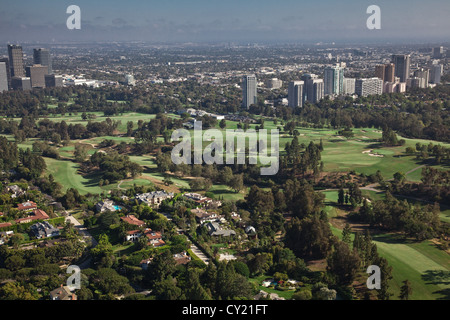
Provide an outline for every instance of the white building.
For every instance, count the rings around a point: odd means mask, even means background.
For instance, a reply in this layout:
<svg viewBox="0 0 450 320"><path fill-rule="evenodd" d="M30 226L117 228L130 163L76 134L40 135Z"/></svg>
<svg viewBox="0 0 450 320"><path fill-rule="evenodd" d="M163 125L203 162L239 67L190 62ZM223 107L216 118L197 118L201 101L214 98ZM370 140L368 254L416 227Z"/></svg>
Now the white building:
<svg viewBox="0 0 450 320"><path fill-rule="evenodd" d="M360 96L365 97L369 96L370 95L381 95L383 92L383 80L380 79L376 77L372 78L357 79L355 83L355 93Z"/></svg>

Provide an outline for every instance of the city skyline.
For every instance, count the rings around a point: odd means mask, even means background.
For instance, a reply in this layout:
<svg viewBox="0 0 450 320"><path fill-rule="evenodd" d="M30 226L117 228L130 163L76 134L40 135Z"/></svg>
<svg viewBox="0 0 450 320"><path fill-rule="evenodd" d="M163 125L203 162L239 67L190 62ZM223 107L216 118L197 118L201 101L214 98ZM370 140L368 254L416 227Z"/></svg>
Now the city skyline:
<svg viewBox="0 0 450 320"><path fill-rule="evenodd" d="M223 41L274 42L281 41L285 42L356 41L366 42L393 41L447 41L450 25L445 8L450 9L450 2L443 0L434 0L430 2L401 0L393 2L383 0L376 3L381 9L381 30L368 30L366 22L370 15L365 12L371 3L365 2L357 3L347 0L339 2L327 0L322 2L286 0L280 3L248 0L242 3L234 0L225 2L197 0L187 3L175 0L163 3L151 1L145 2L133 0L125 2L117 1L97 1L93 3L84 0L80 0L76 3L81 9L81 30L68 30L65 23L70 15L65 12L68 6L74 4L68 1L61 1L56 4L47 0L37 3L27 0L17 3L7 0L0 13L1 42L51 41L116 41L195 42Z"/></svg>

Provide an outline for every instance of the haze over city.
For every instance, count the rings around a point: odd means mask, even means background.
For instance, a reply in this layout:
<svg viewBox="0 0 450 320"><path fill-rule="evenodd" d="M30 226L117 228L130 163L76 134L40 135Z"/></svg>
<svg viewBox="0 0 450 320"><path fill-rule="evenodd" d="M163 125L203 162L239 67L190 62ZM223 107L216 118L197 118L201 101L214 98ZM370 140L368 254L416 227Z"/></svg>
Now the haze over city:
<svg viewBox="0 0 450 320"><path fill-rule="evenodd" d="M72 1L18 1L5 0L0 11L0 41L5 42L27 41L42 42L81 41L134 41L177 42L218 42L222 41L249 42L369 42L392 41L399 42L412 42L423 41L436 42L449 40L447 32L450 28L450 21L448 17L450 3L446 0L418 1L414 0L380 1L302 1L285 0L280 2L263 0L229 1L205 0L183 1L179 0L165 1L88 1L84 0ZM69 16L65 11L70 4L81 7L82 30L67 30L66 21ZM365 23L370 15L365 12L370 5L378 5L381 9L381 30L368 30Z"/></svg>

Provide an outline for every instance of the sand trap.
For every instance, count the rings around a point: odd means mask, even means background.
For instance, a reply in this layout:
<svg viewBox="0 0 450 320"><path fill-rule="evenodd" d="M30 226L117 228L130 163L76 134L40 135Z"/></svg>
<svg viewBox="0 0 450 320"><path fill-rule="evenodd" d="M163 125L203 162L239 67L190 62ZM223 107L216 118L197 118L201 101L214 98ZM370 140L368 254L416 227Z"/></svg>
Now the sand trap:
<svg viewBox="0 0 450 320"><path fill-rule="evenodd" d="M380 158L384 157L384 155L376 153L373 153L373 150L368 150L361 152L364 154L368 154L369 156L376 157L382 157Z"/></svg>

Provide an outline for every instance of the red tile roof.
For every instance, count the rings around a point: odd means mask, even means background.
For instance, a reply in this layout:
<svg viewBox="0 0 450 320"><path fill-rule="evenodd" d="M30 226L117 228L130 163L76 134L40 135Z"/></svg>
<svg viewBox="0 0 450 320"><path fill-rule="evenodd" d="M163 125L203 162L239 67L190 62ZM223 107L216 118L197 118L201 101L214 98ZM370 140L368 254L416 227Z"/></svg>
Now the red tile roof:
<svg viewBox="0 0 450 320"><path fill-rule="evenodd" d="M27 217L19 219L16 220L17 223L25 223L30 222L34 220L45 220L50 218L45 211L41 210L42 209L38 209L33 211L33 214Z"/></svg>
<svg viewBox="0 0 450 320"><path fill-rule="evenodd" d="M22 203L18 205L18 210L30 210L37 209L37 204L35 202L31 201L27 201L27 202Z"/></svg>
<svg viewBox="0 0 450 320"><path fill-rule="evenodd" d="M0 228L9 227L13 225L10 223L1 223L0 226Z"/></svg>
<svg viewBox="0 0 450 320"><path fill-rule="evenodd" d="M145 224L144 222L138 219L133 215L128 215L120 218L123 220L123 221L133 225L142 226Z"/></svg>

